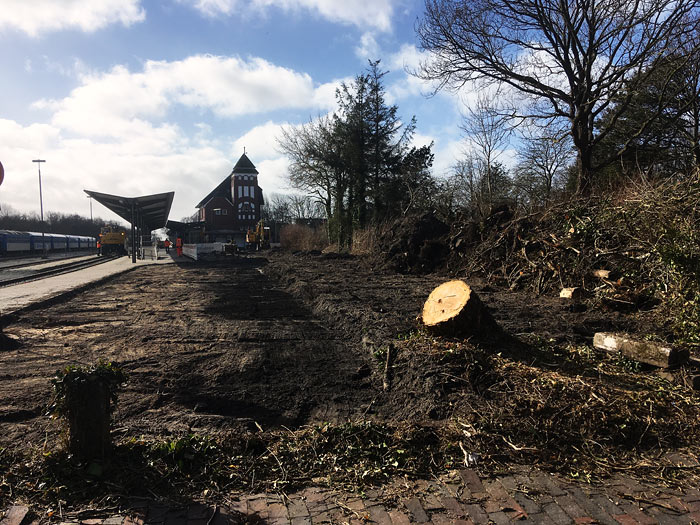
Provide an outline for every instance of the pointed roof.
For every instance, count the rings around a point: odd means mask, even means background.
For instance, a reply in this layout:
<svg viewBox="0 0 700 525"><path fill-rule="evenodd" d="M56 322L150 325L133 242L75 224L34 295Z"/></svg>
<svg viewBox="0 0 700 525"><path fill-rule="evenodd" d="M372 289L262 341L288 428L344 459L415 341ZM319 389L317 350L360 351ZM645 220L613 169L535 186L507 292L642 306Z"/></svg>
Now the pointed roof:
<svg viewBox="0 0 700 525"><path fill-rule="evenodd" d="M228 175L224 180L205 197L194 207L200 208L206 204L210 200L215 197L221 197L226 198L230 200L231 196L231 186L230 188L231 175Z"/></svg>
<svg viewBox="0 0 700 525"><path fill-rule="evenodd" d="M232 174L253 174L257 175L259 173L253 164L250 160L245 153L239 158L239 159L232 171Z"/></svg>

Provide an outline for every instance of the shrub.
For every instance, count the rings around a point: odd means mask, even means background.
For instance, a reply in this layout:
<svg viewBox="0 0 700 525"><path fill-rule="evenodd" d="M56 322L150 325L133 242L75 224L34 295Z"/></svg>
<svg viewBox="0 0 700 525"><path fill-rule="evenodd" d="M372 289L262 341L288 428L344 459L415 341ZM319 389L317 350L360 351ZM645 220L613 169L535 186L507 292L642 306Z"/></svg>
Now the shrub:
<svg viewBox="0 0 700 525"><path fill-rule="evenodd" d="M293 251L323 250L328 244L327 236L324 230L302 225L293 224L283 226L280 232L280 241L282 249Z"/></svg>

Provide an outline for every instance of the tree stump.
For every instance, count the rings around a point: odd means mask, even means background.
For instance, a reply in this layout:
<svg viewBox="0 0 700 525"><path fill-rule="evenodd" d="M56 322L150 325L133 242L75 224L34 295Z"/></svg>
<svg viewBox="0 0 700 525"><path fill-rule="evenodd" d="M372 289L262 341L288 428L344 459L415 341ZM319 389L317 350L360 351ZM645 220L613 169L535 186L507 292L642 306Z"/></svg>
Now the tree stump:
<svg viewBox="0 0 700 525"><path fill-rule="evenodd" d="M430 332L443 335L476 334L490 328L496 327L496 323L486 309L476 293L464 281L454 280L442 284L432 291L423 308L422 317L423 324Z"/></svg>
<svg viewBox="0 0 700 525"><path fill-rule="evenodd" d="M111 447L110 428L110 399L109 384L101 377L95 375L86 377L86 380L73 383L66 399L66 413L69 429L69 451L79 459L84 460L102 459L108 455Z"/></svg>
<svg viewBox="0 0 700 525"><path fill-rule="evenodd" d="M576 287L572 287L568 288L563 288L560 292L560 298L575 303L581 302L584 298L585 292L582 288Z"/></svg>

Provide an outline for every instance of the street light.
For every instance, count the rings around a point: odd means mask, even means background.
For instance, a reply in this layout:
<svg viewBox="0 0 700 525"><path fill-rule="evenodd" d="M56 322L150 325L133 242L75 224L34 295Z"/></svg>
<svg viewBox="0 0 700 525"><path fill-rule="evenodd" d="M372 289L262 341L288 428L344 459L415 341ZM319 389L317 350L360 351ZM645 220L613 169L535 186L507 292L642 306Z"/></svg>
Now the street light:
<svg viewBox="0 0 700 525"><path fill-rule="evenodd" d="M37 163L38 168L39 180L40 202L41 221L42 227L42 242L43 258L47 258L47 253L45 241L45 226L43 216L43 199L42 195L41 174L40 167L42 162L43 163L47 161L40 159L36 159L31 162Z"/></svg>
<svg viewBox="0 0 700 525"><path fill-rule="evenodd" d="M91 195L87 195L88 200L89 198L90 206L90 217L91 223L93 220L92 203L92 197Z"/></svg>

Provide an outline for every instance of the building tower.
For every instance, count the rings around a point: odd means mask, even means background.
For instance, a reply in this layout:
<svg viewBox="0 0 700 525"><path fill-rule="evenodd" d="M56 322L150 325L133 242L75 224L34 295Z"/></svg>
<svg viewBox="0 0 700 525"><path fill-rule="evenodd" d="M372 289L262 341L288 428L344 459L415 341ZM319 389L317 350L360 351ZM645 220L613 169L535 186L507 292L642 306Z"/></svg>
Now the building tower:
<svg viewBox="0 0 700 525"><path fill-rule="evenodd" d="M240 246L244 246L246 233L249 228L253 229L262 216L262 207L264 203L263 193L258 184L258 171L245 153L238 160L230 174L196 206L199 210L198 215L199 220L202 224L204 237L207 242L227 242L232 241Z"/></svg>

